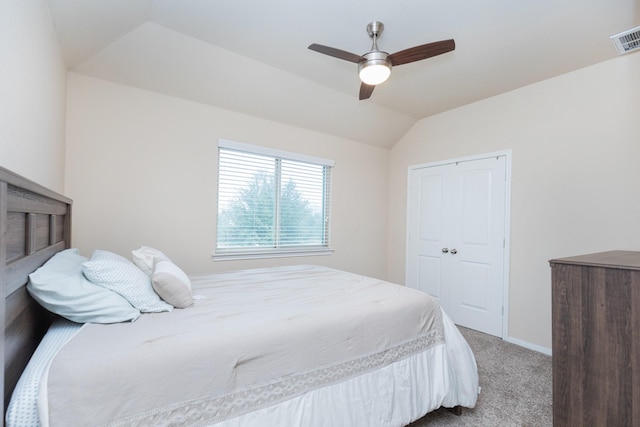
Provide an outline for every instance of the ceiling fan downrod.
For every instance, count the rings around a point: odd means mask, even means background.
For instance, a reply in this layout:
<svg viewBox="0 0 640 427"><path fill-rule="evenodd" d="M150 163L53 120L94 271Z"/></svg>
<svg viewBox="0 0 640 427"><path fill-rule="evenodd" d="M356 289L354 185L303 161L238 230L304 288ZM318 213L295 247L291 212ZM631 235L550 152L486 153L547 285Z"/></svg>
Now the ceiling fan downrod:
<svg viewBox="0 0 640 427"><path fill-rule="evenodd" d="M367 32L373 40L373 45L371 51L378 51L379 49L377 45L377 39L380 35L384 29L383 23L379 21L373 21L367 25Z"/></svg>

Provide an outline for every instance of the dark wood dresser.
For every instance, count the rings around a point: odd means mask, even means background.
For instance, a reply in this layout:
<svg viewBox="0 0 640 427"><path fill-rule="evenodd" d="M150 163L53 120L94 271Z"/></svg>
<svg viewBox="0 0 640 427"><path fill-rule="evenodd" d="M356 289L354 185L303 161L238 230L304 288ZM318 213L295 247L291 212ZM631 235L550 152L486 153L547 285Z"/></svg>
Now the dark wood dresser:
<svg viewBox="0 0 640 427"><path fill-rule="evenodd" d="M640 426L640 252L622 251L606 252L551 260L552 276L552 322L553 426Z"/></svg>

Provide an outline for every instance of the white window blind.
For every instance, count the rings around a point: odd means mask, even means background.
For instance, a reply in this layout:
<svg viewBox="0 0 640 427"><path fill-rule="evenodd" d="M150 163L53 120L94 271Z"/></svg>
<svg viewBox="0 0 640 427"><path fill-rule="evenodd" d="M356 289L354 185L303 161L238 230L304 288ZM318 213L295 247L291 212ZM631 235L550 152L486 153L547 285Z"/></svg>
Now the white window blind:
<svg viewBox="0 0 640 427"><path fill-rule="evenodd" d="M216 252L213 259L233 259L254 257L303 255L329 253L330 177L333 162L323 159L227 141L219 141L218 158L218 214Z"/></svg>

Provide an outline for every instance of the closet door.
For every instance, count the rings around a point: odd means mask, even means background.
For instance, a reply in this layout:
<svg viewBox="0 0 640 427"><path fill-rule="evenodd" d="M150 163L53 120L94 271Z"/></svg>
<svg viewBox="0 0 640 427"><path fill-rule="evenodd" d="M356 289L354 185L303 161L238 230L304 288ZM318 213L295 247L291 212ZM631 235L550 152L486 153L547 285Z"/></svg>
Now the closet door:
<svg viewBox="0 0 640 427"><path fill-rule="evenodd" d="M506 156L496 156L486 158L412 169L409 178L408 211L407 284L424 291L439 299L440 303L455 323L494 335L502 337L504 281L506 184Z"/></svg>

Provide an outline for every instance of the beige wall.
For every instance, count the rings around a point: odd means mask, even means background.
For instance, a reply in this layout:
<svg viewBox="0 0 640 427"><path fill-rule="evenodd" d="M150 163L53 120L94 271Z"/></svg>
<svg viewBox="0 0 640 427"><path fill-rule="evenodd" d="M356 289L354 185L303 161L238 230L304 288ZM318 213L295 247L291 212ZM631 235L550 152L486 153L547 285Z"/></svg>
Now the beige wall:
<svg viewBox="0 0 640 427"><path fill-rule="evenodd" d="M388 274L390 280L404 284L405 272L406 200L407 166L508 149L512 150L511 233L509 308L509 336L545 348L551 348L551 300L549 258L616 249L640 250L640 119L640 53L624 56L489 99L421 120L397 143L390 153L389 247Z"/></svg>
<svg viewBox="0 0 640 427"><path fill-rule="evenodd" d="M112 250L125 255L141 245L154 246L164 251L191 275L222 270L300 263L314 263L383 278L386 273L386 228L388 209L388 151L371 146L159 94L70 73L68 79L66 194L74 200L74 244L87 256L96 248ZM335 160L336 164L332 176L332 245L335 251L334 255L324 256L246 261L211 261L215 244L217 155L218 138L282 149Z"/></svg>
<svg viewBox="0 0 640 427"><path fill-rule="evenodd" d="M87 254L97 247L125 253L142 244L161 247L192 275L225 269L267 266L288 263L317 263L403 283L405 271L406 185L408 165L508 149L513 152L509 336L544 347L551 347L549 258L618 248L640 250L640 199L635 188L640 179L640 126L636 115L640 105L640 54L635 53L422 120L402 138L390 152L335 137L69 73L66 94L64 66L44 0L25 0L0 3L0 90L0 165L74 198L74 244ZM215 233L216 138L222 138L335 159L332 236L335 255L278 260L211 262ZM65 158L65 95L68 99L67 141Z"/></svg>
<svg viewBox="0 0 640 427"><path fill-rule="evenodd" d="M66 83L66 70L46 3L42 0L0 1L0 165L56 191L62 192L64 184L64 140Z"/></svg>

